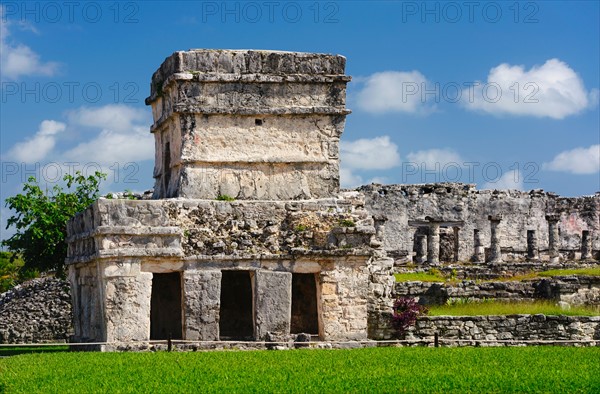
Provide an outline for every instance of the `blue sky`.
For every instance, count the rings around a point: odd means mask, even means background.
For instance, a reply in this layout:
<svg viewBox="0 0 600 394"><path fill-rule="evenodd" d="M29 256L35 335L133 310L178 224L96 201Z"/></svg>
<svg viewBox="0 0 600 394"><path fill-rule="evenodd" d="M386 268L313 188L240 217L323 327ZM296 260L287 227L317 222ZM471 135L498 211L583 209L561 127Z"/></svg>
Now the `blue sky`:
<svg viewBox="0 0 600 394"><path fill-rule="evenodd" d="M0 155L2 163L1 200L20 191L22 181L33 174L50 186L67 171L102 169L110 174L103 191L144 190L152 187L153 139L149 133L150 109L143 104L149 94L150 76L171 52L193 48L261 49L333 53L347 56L347 74L354 78L348 87L348 106L351 110L341 144L342 180L345 187L368 183L417 183L439 181L475 182L480 188L544 189L568 196L593 194L600 190L600 118L598 98L600 83L600 2L479 2L344 1L146 2L2 2L1 39ZM2 208L2 224L10 212Z"/></svg>

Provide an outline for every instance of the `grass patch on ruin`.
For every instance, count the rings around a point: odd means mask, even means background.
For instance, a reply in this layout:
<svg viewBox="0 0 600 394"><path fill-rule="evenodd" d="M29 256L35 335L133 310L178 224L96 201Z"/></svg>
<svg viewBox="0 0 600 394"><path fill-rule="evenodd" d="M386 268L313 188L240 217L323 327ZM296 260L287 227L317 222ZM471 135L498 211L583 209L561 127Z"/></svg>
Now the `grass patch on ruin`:
<svg viewBox="0 0 600 394"><path fill-rule="evenodd" d="M502 302L490 300L475 300L468 299L461 302L456 302L445 305L429 307L429 316L467 316L490 315L534 314L555 315L578 316L595 316L600 315L600 310L588 307L572 307L569 309L563 309L559 306L551 302L535 301L537 302Z"/></svg>
<svg viewBox="0 0 600 394"><path fill-rule="evenodd" d="M560 269L544 271L537 274L541 277L563 276L574 275L597 276L600 276L600 267L591 267L593 268L570 269Z"/></svg>
<svg viewBox="0 0 600 394"><path fill-rule="evenodd" d="M409 273L399 273L395 274L396 283L397 282L419 281L424 282L445 282L447 279L442 275L437 273L423 272L411 272Z"/></svg>
<svg viewBox="0 0 600 394"><path fill-rule="evenodd" d="M468 393L495 392L600 392L600 348L548 347L530 347L526 348L378 348L347 350L233 351L222 352L88 353L84 352L24 355L0 359L0 392L59 392L64 393L87 392L232 392L236 393L257 392L439 392Z"/></svg>

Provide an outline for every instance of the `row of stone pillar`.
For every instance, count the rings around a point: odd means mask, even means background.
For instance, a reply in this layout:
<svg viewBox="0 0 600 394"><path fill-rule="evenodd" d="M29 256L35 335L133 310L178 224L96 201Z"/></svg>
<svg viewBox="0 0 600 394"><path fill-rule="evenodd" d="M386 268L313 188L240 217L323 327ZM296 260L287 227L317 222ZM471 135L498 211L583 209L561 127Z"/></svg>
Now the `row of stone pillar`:
<svg viewBox="0 0 600 394"><path fill-rule="evenodd" d="M549 239L548 248L548 252L551 263L556 263L560 261L560 239L558 225L559 220L558 216L552 215L547 215L546 218L548 225L548 235ZM490 220L491 240L491 244L488 258L486 262L493 263L497 263L502 261L502 257L500 243L498 235L498 227L502 217L489 215L488 219ZM527 260L535 260L539 259L539 251L536 234L536 230L527 230ZM581 255L581 259L584 260L592 258L592 239L590 231L585 230L582 232ZM481 240L476 229L474 244L475 242L476 248L475 253L476 261L485 261L482 259L477 259L480 255L481 251L477 251L477 245L481 245Z"/></svg>
<svg viewBox="0 0 600 394"><path fill-rule="evenodd" d="M412 221L408 223L412 226L427 226L429 235L416 235L415 246L416 251L415 262L420 263L426 262L431 265L439 264L440 230L441 223L455 223L429 220L429 222L421 221ZM498 263L502 262L502 255L498 228L502 219L502 215L491 215L487 217L490 222L490 248L486 259L484 247L479 229L474 229L474 251L473 260L479 262ZM558 227L558 217L554 215L547 215L546 219L548 223L548 229L549 243L548 250L551 264L560 261L560 241ZM535 230L527 230L527 260L539 260L539 249ZM592 258L592 237L590 231L584 230L582 234L581 259L585 260ZM459 226L453 226L455 247L455 262L458 258Z"/></svg>

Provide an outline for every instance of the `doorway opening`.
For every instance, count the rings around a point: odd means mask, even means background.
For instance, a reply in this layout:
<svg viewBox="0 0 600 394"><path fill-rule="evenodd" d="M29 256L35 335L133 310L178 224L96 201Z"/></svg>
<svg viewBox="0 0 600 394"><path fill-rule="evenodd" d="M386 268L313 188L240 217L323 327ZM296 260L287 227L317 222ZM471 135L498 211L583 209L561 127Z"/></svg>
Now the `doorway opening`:
<svg viewBox="0 0 600 394"><path fill-rule="evenodd" d="M150 317L150 340L164 340L170 337L173 339L182 339L182 334L181 275L178 271L171 273L154 273L152 280Z"/></svg>
<svg viewBox="0 0 600 394"><path fill-rule="evenodd" d="M291 323L290 330L292 334L305 333L315 335L319 335L318 313L317 296L316 275L312 273L305 274L301 273L292 273L292 300Z"/></svg>
<svg viewBox="0 0 600 394"><path fill-rule="evenodd" d="M251 271L244 271L224 270L222 273L221 290L220 299L221 300L220 309L219 327L221 340L253 340L254 338L252 283Z"/></svg>

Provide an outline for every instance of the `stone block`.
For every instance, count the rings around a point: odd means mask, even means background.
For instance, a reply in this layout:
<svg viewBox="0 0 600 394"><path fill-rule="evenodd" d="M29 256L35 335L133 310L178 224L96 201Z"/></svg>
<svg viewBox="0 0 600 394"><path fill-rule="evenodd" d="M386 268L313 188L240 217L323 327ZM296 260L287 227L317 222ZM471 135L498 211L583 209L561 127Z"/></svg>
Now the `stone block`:
<svg viewBox="0 0 600 394"><path fill-rule="evenodd" d="M292 274L288 272L278 272L259 270L255 272L255 309L256 335L258 340L264 340L268 332L277 335L283 336L290 332L291 311L291 296Z"/></svg>
<svg viewBox="0 0 600 394"><path fill-rule="evenodd" d="M220 303L221 281L222 273L218 270L189 270L183 272L183 297L184 315L183 324L184 336L186 340L211 341L219 340L219 313Z"/></svg>

